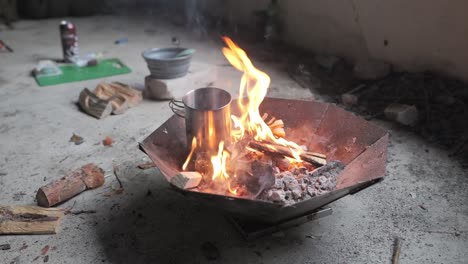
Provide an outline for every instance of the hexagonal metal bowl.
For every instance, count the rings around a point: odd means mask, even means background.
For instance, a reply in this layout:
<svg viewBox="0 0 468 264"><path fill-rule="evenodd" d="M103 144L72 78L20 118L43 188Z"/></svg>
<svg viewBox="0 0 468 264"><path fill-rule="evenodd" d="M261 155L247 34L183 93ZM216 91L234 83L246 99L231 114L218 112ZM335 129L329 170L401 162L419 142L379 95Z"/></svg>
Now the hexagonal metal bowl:
<svg viewBox="0 0 468 264"><path fill-rule="evenodd" d="M267 201L220 195L200 192L196 190L183 190L173 187L187 196L209 206L244 219L268 223L277 223L305 215L348 194L356 192L373 184L384 177L388 142L388 133L383 129L332 104L318 102L272 98L265 98L261 106L261 114L266 113L281 119L285 122L286 139L308 146L309 150L326 154L328 160L341 160L346 166L338 178L337 187L334 191L287 206ZM179 172L188 152L186 144L184 119L174 115L170 118L140 144L140 148L150 157L168 181ZM237 104L232 104L231 113L238 113Z"/></svg>

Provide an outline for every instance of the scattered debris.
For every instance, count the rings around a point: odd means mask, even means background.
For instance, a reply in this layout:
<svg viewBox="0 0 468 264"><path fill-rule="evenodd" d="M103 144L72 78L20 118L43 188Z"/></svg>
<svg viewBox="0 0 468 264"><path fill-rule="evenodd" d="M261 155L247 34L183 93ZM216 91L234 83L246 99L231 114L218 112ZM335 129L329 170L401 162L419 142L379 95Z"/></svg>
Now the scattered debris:
<svg viewBox="0 0 468 264"><path fill-rule="evenodd" d="M66 212L65 210L65 215L71 214L72 215L89 214L94 214L98 211L94 210L81 210L75 211L67 210Z"/></svg>
<svg viewBox="0 0 468 264"><path fill-rule="evenodd" d="M70 139L69 142L73 142L75 145L79 145L83 143L84 141L84 139L80 136L73 133L73 134ZM66 156L65 159L67 158Z"/></svg>
<svg viewBox="0 0 468 264"><path fill-rule="evenodd" d="M48 252L50 248L50 247L51 246L48 245L44 246L41 250L41 255L46 255Z"/></svg>
<svg viewBox="0 0 468 264"><path fill-rule="evenodd" d="M32 74L37 77L42 76L46 77L53 76L61 75L62 71L54 61L50 60L42 60L38 62L37 66L33 69Z"/></svg>
<svg viewBox="0 0 468 264"><path fill-rule="evenodd" d="M210 242L206 242L202 244L201 249L203 254L207 260L216 260L220 258L220 254L218 248L212 243Z"/></svg>
<svg viewBox="0 0 468 264"><path fill-rule="evenodd" d="M410 105L394 103L385 108L384 112L386 117L391 120L395 121L401 124L406 125L412 126L415 125L418 120L418 110L414 105Z"/></svg>
<svg viewBox="0 0 468 264"><path fill-rule="evenodd" d="M369 59L367 60L361 60L356 63L353 70L356 77L360 79L367 80L374 80L386 77L391 71L391 65L387 63L380 61Z"/></svg>
<svg viewBox="0 0 468 264"><path fill-rule="evenodd" d="M188 189L196 187L199 185L202 179L202 175L198 172L194 171L189 172L187 171L183 171L171 178L171 183L179 188L184 189Z"/></svg>
<svg viewBox="0 0 468 264"><path fill-rule="evenodd" d="M25 194L26 196L26 193L22 192L17 192L19 193L15 193L13 196L13 200L16 201L20 201Z"/></svg>
<svg viewBox="0 0 468 264"><path fill-rule="evenodd" d="M147 162L149 163L145 163L137 165L138 168L144 170L156 167L156 166L157 165L152 162Z"/></svg>
<svg viewBox="0 0 468 264"><path fill-rule="evenodd" d="M392 259L392 263L395 264L399 264L400 254L401 246L401 242L399 238L395 238L394 247L394 251Z"/></svg>
<svg viewBox="0 0 468 264"><path fill-rule="evenodd" d="M353 89L341 95L341 100L344 105L350 106L357 105L359 101L359 93L368 86L364 85L366 84L360 84L360 85Z"/></svg>
<svg viewBox="0 0 468 264"><path fill-rule="evenodd" d="M129 38L126 37L122 38L115 40L114 44L118 45L119 44L124 44L128 43L128 39Z"/></svg>
<svg viewBox="0 0 468 264"><path fill-rule="evenodd" d="M0 246L0 250L10 250L11 249L11 245L9 244L1 244Z"/></svg>
<svg viewBox="0 0 468 264"><path fill-rule="evenodd" d="M328 71L328 72L332 72L334 67L340 60L340 58L332 55L325 55L321 54L315 56L314 59L317 64Z"/></svg>
<svg viewBox="0 0 468 264"><path fill-rule="evenodd" d="M323 236L308 235L304 236L307 238L314 239L319 239Z"/></svg>
<svg viewBox="0 0 468 264"><path fill-rule="evenodd" d="M0 40L0 49L3 49L4 48L8 51L12 53L15 51L11 48L11 47L6 44L5 43L4 41Z"/></svg>
<svg viewBox="0 0 468 264"><path fill-rule="evenodd" d="M26 243L22 243L24 244L19 248L19 251L21 251L29 247L28 246Z"/></svg>
<svg viewBox="0 0 468 264"><path fill-rule="evenodd" d="M84 191L102 186L104 183L104 171L93 163L89 163L76 170L75 170L61 178L41 187L37 192L36 197L38 205L45 207L50 207L62 202L66 201Z"/></svg>
<svg viewBox="0 0 468 264"><path fill-rule="evenodd" d="M46 263L49 261L49 255L47 255L43 258L43 262Z"/></svg>
<svg viewBox="0 0 468 264"><path fill-rule="evenodd" d="M113 168L114 175L118 182L120 190L121 189L123 189L123 185L121 181L118 176L119 169L118 166L114 165Z"/></svg>
<svg viewBox="0 0 468 264"><path fill-rule="evenodd" d="M102 142L104 146L112 146L113 142L113 139L111 137L107 136L106 136L104 140Z"/></svg>
<svg viewBox="0 0 468 264"><path fill-rule="evenodd" d="M0 226L0 234L56 234L59 223L64 214L64 210L56 208L44 208L32 206L0 206L0 218L2 223Z"/></svg>

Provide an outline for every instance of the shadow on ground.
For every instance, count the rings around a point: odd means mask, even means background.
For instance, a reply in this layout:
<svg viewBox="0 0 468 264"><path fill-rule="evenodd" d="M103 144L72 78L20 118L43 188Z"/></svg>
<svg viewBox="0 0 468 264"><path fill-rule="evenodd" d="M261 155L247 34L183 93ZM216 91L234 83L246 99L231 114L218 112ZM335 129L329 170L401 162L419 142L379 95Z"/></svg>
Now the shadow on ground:
<svg viewBox="0 0 468 264"><path fill-rule="evenodd" d="M243 260L249 263L264 263L263 252L270 251L280 248L279 252L284 254L301 244L304 237L299 238L294 234L283 237L266 237L250 242L245 241L229 222L220 214L202 206L170 188L157 169L147 170L152 172L138 172L136 166L127 164L121 177L125 191L116 199L114 204L110 207L109 218L105 220L99 218L98 235L106 255L102 257L102 262L111 263L220 263L235 262Z"/></svg>

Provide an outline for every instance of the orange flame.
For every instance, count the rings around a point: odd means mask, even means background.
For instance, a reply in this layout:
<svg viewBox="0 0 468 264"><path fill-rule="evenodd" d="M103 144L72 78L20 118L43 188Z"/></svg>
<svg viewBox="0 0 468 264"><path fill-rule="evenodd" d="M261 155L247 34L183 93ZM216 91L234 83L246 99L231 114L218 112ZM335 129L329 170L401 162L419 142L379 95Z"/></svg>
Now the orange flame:
<svg viewBox="0 0 468 264"><path fill-rule="evenodd" d="M196 150L197 141L196 137L193 137L192 141L191 148L190 152L187 158L182 167L183 170L187 170L186 169L193 155L195 148Z"/></svg>
<svg viewBox="0 0 468 264"><path fill-rule="evenodd" d="M270 77L265 73L255 68L245 52L228 37L222 37L228 47L225 47L221 50L229 62L238 70L244 73L241 79L238 103L239 108L242 113L240 117L232 116L233 123L235 128L232 132L234 141L241 139L246 133L252 135L256 141L270 141L294 149L295 153L302 153L302 149L295 143L284 139L275 137L271 129L265 122L259 112L259 108L267 94L270 83Z"/></svg>
<svg viewBox="0 0 468 264"><path fill-rule="evenodd" d="M260 114L259 108L267 94L270 83L270 77L265 73L255 68L245 52L228 37L222 37L227 46L222 49L222 51L227 60L239 71L243 72L240 85L238 104L241 115L240 117L231 115L233 126L231 131L232 141L237 142L248 135L259 141L266 141L289 147L295 158L290 161L301 162L300 154L304 151L297 144L280 137L276 137L269 126L265 122ZM227 165L230 155L224 148L224 142L219 143L217 155L210 157L213 169L212 179L225 180L229 178L227 170ZM183 169L185 170L192 156L197 144L195 137L192 142L192 149L184 164ZM231 194L238 195L238 188L231 188L229 180L227 182L227 189ZM207 124L211 130L213 124Z"/></svg>

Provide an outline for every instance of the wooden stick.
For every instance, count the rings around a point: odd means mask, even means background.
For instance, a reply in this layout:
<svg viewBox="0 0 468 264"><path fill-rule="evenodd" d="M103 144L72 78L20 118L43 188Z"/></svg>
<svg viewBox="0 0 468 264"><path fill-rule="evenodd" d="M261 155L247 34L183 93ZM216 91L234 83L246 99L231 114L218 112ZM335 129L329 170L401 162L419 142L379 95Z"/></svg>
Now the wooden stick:
<svg viewBox="0 0 468 264"><path fill-rule="evenodd" d="M396 238L395 241L394 248L394 252L393 256L392 261L393 264L399 264L400 253L401 247L401 242L399 238Z"/></svg>
<svg viewBox="0 0 468 264"><path fill-rule="evenodd" d="M104 171L100 168L93 164L88 164L76 170L65 176L42 187L37 191L36 198L39 206L50 207L62 202L66 201L71 198L86 190L96 188L102 186L104 182Z"/></svg>
<svg viewBox="0 0 468 264"><path fill-rule="evenodd" d="M32 206L0 206L0 234L56 234L60 220L64 215L64 210L55 208L44 208Z"/></svg>
<svg viewBox="0 0 468 264"><path fill-rule="evenodd" d="M294 158L292 151L287 147L279 145L268 143L252 141L249 144L250 147L259 151L268 153L273 154L281 155ZM304 161L308 162L312 164L323 166L327 163L325 155L317 153L311 152L305 152L300 154L300 158Z"/></svg>

